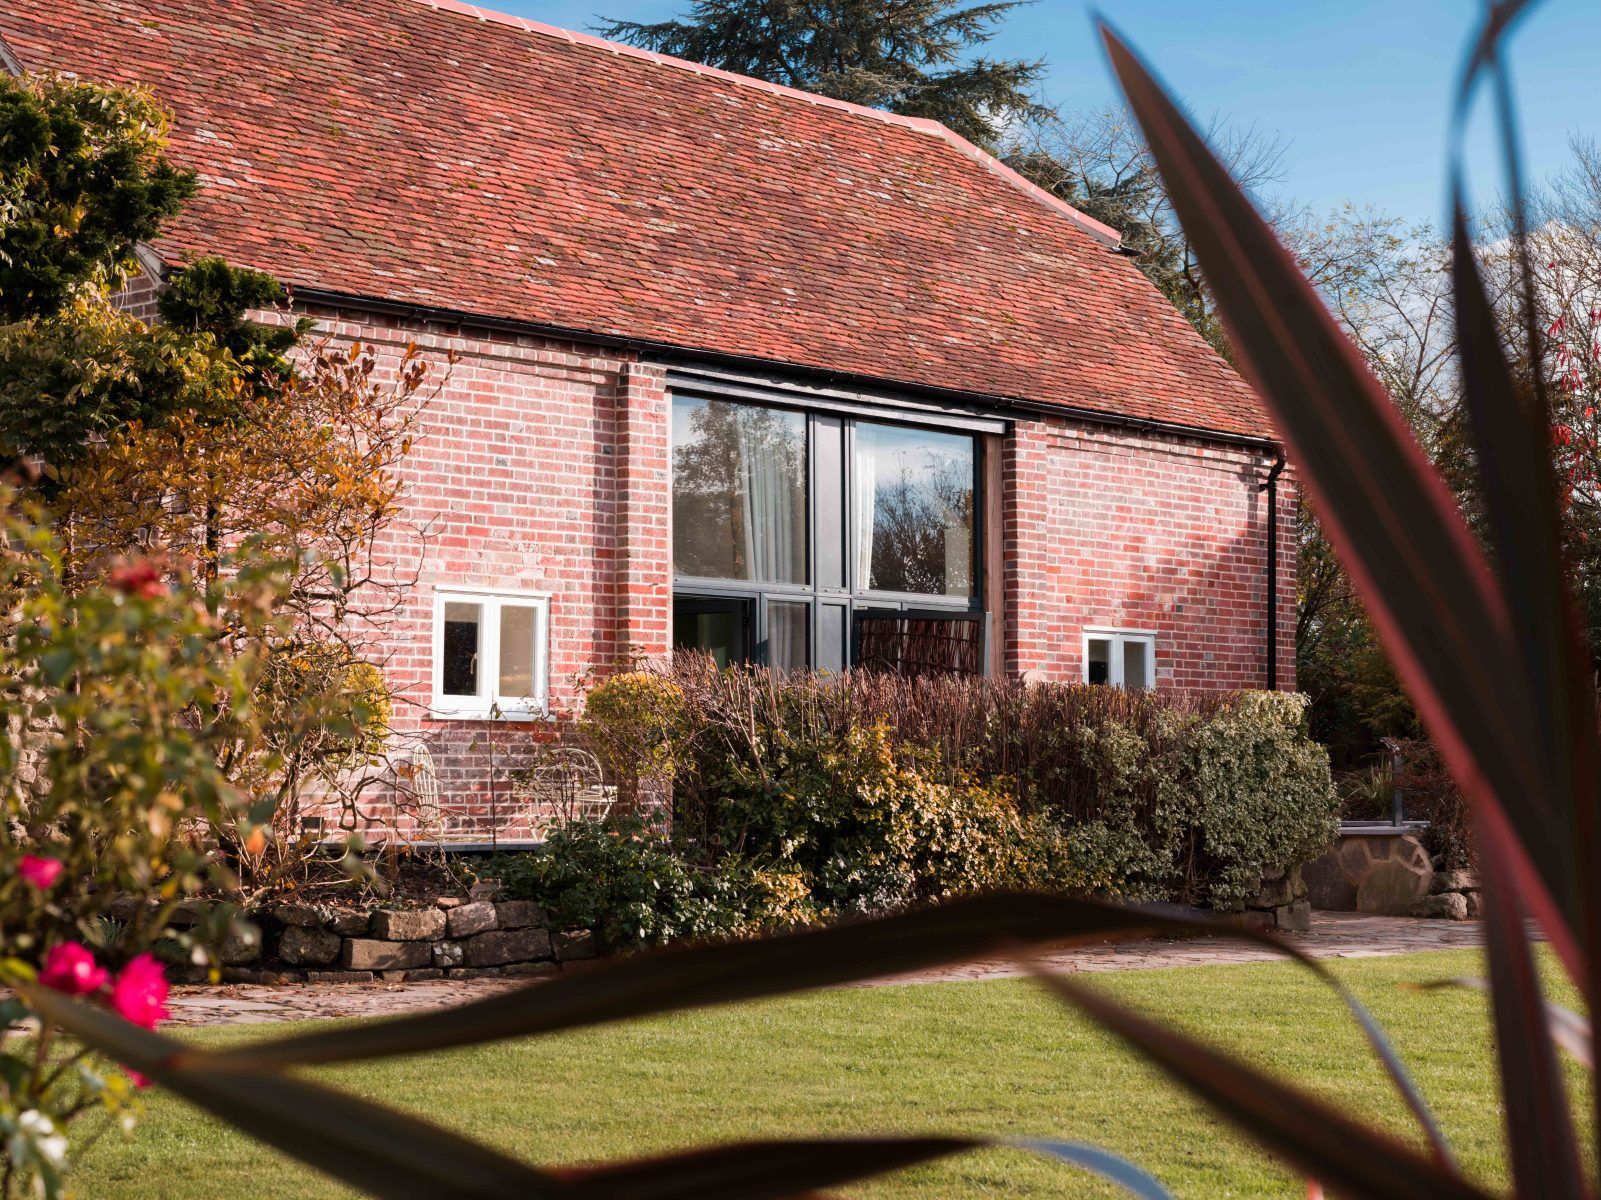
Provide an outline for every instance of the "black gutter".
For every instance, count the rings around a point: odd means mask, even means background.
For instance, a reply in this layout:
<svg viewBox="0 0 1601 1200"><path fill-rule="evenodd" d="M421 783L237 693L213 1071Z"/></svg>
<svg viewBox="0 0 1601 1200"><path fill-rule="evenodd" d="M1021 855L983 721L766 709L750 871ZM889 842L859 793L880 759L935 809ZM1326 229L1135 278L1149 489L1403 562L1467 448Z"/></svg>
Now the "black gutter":
<svg viewBox="0 0 1601 1200"><path fill-rule="evenodd" d="M1266 661L1266 690L1274 691L1278 689L1277 671L1278 667L1278 568L1279 546L1277 519L1279 510L1277 485L1279 477L1286 465L1285 454L1280 450L1265 483L1259 485L1258 490L1267 492L1267 586L1266 609L1267 626Z"/></svg>
<svg viewBox="0 0 1601 1200"><path fill-rule="evenodd" d="M546 337L632 351L654 361L697 362L769 372L828 385L898 391L906 395L980 407L1000 415L1054 416L1138 432L1179 436L1279 453L1281 444L1272 439L1133 417L1061 404L1025 400L802 365L757 357L702 350L687 346L455 310L308 287L290 287L291 302L352 309L411 320L477 328L501 333Z"/></svg>
<svg viewBox="0 0 1601 1200"><path fill-rule="evenodd" d="M1278 454L1282 453L1281 443L1273 439L1124 415L1047 402L1010 399L992 401L1022 415L1064 417L1142 433L1191 438Z"/></svg>

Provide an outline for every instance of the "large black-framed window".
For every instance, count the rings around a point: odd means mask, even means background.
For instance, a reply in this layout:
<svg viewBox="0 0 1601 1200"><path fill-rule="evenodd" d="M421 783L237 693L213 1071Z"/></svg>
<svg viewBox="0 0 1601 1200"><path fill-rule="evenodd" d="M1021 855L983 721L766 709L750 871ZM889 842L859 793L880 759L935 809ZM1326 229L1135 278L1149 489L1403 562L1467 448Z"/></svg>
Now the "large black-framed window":
<svg viewBox="0 0 1601 1200"><path fill-rule="evenodd" d="M852 664L862 614L915 610L929 618L981 614L981 441L971 433L909 423L675 392L672 405L674 609L674 645L707 649L722 661L742 647L744 657L777 667L840 670Z"/></svg>

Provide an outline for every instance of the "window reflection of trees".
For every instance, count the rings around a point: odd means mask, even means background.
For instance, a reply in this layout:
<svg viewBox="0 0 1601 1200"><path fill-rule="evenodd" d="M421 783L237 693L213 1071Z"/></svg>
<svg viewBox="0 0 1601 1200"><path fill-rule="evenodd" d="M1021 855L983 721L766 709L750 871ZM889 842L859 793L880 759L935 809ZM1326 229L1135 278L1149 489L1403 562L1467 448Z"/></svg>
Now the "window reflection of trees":
<svg viewBox="0 0 1601 1200"><path fill-rule="evenodd" d="M797 411L681 397L674 406L673 501L675 571L681 576L751 582L807 583L808 491L806 417ZM856 519L853 543L857 589L935 596L968 597L973 593L975 494L973 441L971 437L860 421L853 466Z"/></svg>
<svg viewBox="0 0 1601 1200"><path fill-rule="evenodd" d="M974 513L973 464L970 451L933 444L896 448L888 454L878 454L873 486L870 530L864 516L862 537L871 541L867 557L871 590L935 595L970 596L972 584L972 529Z"/></svg>
<svg viewBox="0 0 1601 1200"><path fill-rule="evenodd" d="M800 583L806 582L806 443L803 413L714 401L681 402L688 420L678 429L673 454L673 503L675 569L680 575L696 577Z"/></svg>

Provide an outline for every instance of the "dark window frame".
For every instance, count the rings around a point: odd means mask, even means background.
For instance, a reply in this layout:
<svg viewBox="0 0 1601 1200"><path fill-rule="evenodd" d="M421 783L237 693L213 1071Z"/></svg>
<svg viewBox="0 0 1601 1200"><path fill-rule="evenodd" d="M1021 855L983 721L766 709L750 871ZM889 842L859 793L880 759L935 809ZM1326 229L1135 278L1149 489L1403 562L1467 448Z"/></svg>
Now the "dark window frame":
<svg viewBox="0 0 1601 1200"><path fill-rule="evenodd" d="M755 582L682 575L673 570L672 598L743 601L751 605L750 655L753 662L766 664L769 632L768 606L773 602L809 602L809 660L815 669L824 652L824 608L843 608L843 666L855 664L858 610L914 611L927 618L946 616L984 619L987 644L989 623L985 606L987 561L985 539L987 506L996 500L985 493L986 457L992 451L981 430L899 410L879 411L856 406L829 406L723 394L691 387L670 388L669 405L679 397L802 412L806 418L807 503L806 540L807 584ZM859 422L964 436L971 439L973 502L969 596L951 596L870 590L859 586L856 538L857 520L855 428ZM842 522L843 587L822 587L819 582L819 445L818 426L839 427L841 451L839 518Z"/></svg>

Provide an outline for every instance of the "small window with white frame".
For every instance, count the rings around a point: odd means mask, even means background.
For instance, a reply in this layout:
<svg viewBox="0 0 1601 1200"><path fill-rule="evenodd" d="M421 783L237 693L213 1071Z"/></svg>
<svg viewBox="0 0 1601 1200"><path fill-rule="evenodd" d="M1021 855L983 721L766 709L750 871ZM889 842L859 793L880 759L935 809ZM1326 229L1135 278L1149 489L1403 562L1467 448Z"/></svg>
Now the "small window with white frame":
<svg viewBox="0 0 1601 1200"><path fill-rule="evenodd" d="M539 594L505 591L458 589L435 593L432 714L439 717L534 719L546 715L548 698L547 667L549 597Z"/></svg>
<svg viewBox="0 0 1601 1200"><path fill-rule="evenodd" d="M1105 629L1085 630L1083 679L1086 683L1113 685L1137 691L1155 687L1156 635L1148 631Z"/></svg>

